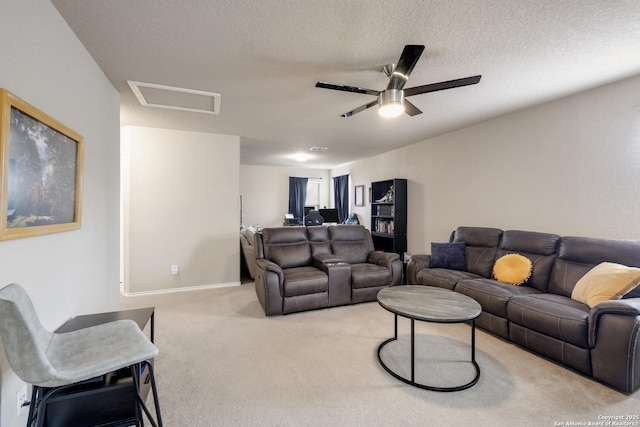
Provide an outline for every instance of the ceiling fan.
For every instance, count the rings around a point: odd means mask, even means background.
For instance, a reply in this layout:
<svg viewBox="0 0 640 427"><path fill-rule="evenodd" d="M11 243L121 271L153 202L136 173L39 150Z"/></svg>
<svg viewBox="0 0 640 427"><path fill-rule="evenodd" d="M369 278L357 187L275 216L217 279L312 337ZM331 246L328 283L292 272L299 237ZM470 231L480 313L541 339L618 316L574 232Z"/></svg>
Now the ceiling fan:
<svg viewBox="0 0 640 427"><path fill-rule="evenodd" d="M425 48L425 45L406 45L397 64L391 64L384 67L383 71L389 78L389 84L385 90L380 91L352 86L341 85L318 81L315 86L320 88L350 92L372 95L377 97L377 99L341 115L341 117L348 117L379 104L379 114L386 117L394 117L406 112L410 117L423 113L415 105L406 99L406 97L432 92L464 86L476 84L480 81L481 75L440 82L404 89L406 83L413 69Z"/></svg>

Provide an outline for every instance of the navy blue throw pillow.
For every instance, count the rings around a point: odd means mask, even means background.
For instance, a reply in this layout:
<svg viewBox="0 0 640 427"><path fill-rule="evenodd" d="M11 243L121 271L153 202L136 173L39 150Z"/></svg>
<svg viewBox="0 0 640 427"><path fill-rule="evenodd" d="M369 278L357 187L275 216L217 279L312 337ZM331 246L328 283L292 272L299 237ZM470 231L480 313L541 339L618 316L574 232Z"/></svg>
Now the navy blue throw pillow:
<svg viewBox="0 0 640 427"><path fill-rule="evenodd" d="M452 242L450 243L431 243L431 255L430 268L442 268L465 271L467 270L466 261L466 242Z"/></svg>

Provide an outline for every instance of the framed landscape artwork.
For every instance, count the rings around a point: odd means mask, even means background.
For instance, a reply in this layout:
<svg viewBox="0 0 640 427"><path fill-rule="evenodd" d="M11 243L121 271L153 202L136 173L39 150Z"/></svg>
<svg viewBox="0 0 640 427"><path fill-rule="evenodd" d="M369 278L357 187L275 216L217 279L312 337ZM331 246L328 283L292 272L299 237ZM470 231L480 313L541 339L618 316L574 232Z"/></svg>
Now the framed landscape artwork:
<svg viewBox="0 0 640 427"><path fill-rule="evenodd" d="M0 169L1 175L0 198L0 240L13 239L79 229L81 225L81 178L83 158L83 137L71 129L4 89L0 89Z"/></svg>

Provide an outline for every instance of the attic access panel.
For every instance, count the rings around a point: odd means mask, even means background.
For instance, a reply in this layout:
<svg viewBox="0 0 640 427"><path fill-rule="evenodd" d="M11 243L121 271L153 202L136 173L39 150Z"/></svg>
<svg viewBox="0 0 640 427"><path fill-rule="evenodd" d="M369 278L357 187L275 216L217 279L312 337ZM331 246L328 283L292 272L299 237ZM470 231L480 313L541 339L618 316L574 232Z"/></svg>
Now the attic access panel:
<svg viewBox="0 0 640 427"><path fill-rule="evenodd" d="M146 106L209 114L214 114L218 115L220 111L221 95L217 93L175 87L156 84L133 81L127 81L131 89L136 96L141 105Z"/></svg>

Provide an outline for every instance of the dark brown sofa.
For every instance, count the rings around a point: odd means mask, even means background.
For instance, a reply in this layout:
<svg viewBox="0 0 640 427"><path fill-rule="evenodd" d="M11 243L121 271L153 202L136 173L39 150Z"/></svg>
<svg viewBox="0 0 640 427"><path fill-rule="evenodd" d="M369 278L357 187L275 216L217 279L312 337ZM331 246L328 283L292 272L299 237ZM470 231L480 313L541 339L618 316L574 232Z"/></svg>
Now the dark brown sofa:
<svg viewBox="0 0 640 427"><path fill-rule="evenodd" d="M625 393L630 393L640 388L640 292L636 289L628 293L621 299L602 302L591 307L581 302L571 299L573 289L579 279L595 266L606 261L640 268L640 241L599 239L583 237L563 237L553 234L479 227L458 227L451 236L451 241L466 243L466 271L430 267L430 255L413 255L407 267L408 283L442 287L468 295L480 303L483 312L476 322L479 327L584 374ZM517 253L528 257L533 263L532 275L521 287L505 284L492 279L492 268L497 258L510 253Z"/></svg>
<svg viewBox="0 0 640 427"><path fill-rule="evenodd" d="M402 264L397 254L375 251L369 231L360 225L336 225L332 226L266 228L255 235L256 263L255 287L257 296L267 316L283 314L375 300L377 292L384 287L401 284Z"/></svg>

